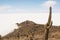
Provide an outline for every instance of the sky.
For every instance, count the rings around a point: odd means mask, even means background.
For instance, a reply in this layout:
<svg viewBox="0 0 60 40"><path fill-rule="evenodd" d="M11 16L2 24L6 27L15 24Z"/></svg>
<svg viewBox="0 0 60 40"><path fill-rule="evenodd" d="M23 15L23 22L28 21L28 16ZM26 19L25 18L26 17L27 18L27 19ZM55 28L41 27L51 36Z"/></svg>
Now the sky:
<svg viewBox="0 0 60 40"><path fill-rule="evenodd" d="M18 28L16 24L16 23L20 23L24 21L29 20L39 24L46 24L48 19L49 11L49 7L52 6L52 17L53 25L55 25L60 26L60 22L58 21L60 21L59 16L60 18L60 7L59 3L60 5L60 0L52 0L54 1L46 0L0 0L0 34L3 36L13 31L15 31L13 30ZM50 3L51 3L51 4L50 5Z"/></svg>

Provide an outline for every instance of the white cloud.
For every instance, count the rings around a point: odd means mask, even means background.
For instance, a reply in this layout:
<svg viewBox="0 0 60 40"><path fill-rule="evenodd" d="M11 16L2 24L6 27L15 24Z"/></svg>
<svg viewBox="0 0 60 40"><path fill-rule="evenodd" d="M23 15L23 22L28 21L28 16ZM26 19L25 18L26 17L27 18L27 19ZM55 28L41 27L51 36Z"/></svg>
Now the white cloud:
<svg viewBox="0 0 60 40"><path fill-rule="evenodd" d="M24 9L18 8L13 7L15 6L7 5L2 5L4 6L0 6L0 13L21 13L22 12L23 13L29 11Z"/></svg>
<svg viewBox="0 0 60 40"><path fill-rule="evenodd" d="M43 6L47 7L56 5L58 3L55 1L47 1L43 3L42 6Z"/></svg>
<svg viewBox="0 0 60 40"><path fill-rule="evenodd" d="M42 13L42 11L40 10L33 9L31 10L23 9L16 7L9 5L2 5L4 6L0 6L0 11L1 15L3 12L3 14L8 13L6 14L13 13Z"/></svg>
<svg viewBox="0 0 60 40"><path fill-rule="evenodd" d="M11 8L11 6L7 5L3 5L1 6L0 7L0 11L4 11Z"/></svg>

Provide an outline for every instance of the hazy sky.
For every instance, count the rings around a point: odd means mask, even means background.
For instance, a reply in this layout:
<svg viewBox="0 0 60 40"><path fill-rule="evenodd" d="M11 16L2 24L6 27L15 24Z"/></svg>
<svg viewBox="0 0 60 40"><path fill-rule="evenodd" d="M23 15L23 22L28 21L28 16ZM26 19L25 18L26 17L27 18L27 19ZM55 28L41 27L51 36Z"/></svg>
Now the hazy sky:
<svg viewBox="0 0 60 40"><path fill-rule="evenodd" d="M3 36L12 31L14 31L14 29L18 27L17 26L15 23L21 23L23 21L28 20L33 21L37 23L44 24L46 24L48 17L49 10L50 2L52 2L51 6L52 4L53 13L52 17L53 23L53 25L58 25L59 27L60 23L60 18L59 20L60 14L60 7L59 3L60 5L60 0L48 1L50 0L0 0L0 34Z"/></svg>

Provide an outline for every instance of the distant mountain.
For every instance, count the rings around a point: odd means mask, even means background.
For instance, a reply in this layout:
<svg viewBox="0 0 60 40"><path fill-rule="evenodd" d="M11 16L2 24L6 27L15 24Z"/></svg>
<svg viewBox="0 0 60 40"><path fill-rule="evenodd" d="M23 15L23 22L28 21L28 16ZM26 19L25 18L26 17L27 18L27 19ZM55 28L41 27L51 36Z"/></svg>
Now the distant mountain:
<svg viewBox="0 0 60 40"><path fill-rule="evenodd" d="M44 24L37 24L31 21L27 20L28 21L25 21L21 23L17 23L17 25L19 28L14 30L14 31L8 34L1 38L4 39L16 37L19 37L20 40L30 39L30 37L32 37L33 35L34 39L39 40L39 39L42 40L44 39L44 30L45 32ZM49 40L60 40L60 26L52 26L49 31ZM21 37L21 38L20 39L20 37ZM24 39L22 39L22 38L23 38Z"/></svg>

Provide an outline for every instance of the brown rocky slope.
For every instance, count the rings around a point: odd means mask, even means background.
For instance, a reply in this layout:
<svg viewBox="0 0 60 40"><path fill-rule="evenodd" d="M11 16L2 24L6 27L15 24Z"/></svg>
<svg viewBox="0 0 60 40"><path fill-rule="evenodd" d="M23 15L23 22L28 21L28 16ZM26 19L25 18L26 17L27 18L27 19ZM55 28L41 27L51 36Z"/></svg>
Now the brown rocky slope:
<svg viewBox="0 0 60 40"><path fill-rule="evenodd" d="M5 38L15 37L19 37L21 39L19 40L29 40L33 35L33 39L36 40L44 40L44 32L45 28L44 30L44 24L37 24L31 21L27 21L29 20L25 21L21 23L17 23L17 25L19 28L14 30L14 31L10 33L3 37L2 36L3 40ZM49 31L49 40L60 40L60 26L52 26ZM23 38L24 39L22 39L22 38Z"/></svg>

